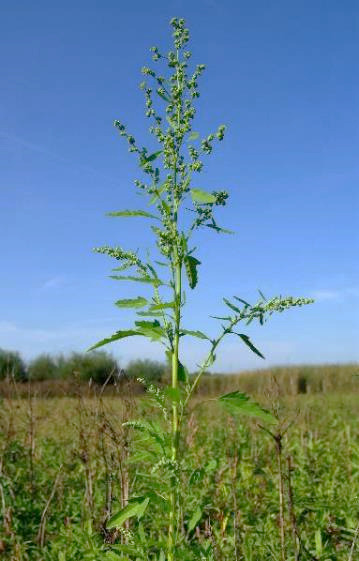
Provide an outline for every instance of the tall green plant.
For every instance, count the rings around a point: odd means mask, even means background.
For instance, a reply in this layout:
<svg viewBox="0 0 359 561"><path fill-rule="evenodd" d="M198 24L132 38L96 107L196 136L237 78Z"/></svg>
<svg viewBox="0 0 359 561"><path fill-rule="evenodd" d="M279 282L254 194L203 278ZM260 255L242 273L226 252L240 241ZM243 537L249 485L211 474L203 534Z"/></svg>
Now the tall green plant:
<svg viewBox="0 0 359 561"><path fill-rule="evenodd" d="M218 225L215 215L217 207L227 205L228 193L221 190L209 192L197 187L196 175L202 171L205 157L211 154L216 143L223 140L226 128L221 124L216 131L201 139L193 129L196 101L199 96L198 81L205 68L202 63L189 70L191 54L187 49L189 34L183 19L173 18L170 23L173 30L173 48L165 55L156 47L152 47L152 59L167 68L165 76L148 67L142 69L145 78L140 87L144 91L146 103L146 116L153 121L149 131L159 143L159 149L153 152L140 145L122 122L115 120L114 125L129 146L129 151L137 157L139 167L146 179L136 179L135 184L140 194L144 196L153 210L121 210L108 213L113 217L142 217L150 222L157 250L151 256L119 247L104 246L94 250L114 258L119 264L113 271L112 278L121 281L131 281L150 288L151 295L116 301L116 307L133 309L138 317L133 326L119 331L94 345L92 349L130 337L144 337L162 344L171 363L171 381L169 387L164 389L151 385L147 388L149 395L162 411L168 430L156 426L150 421L131 422L132 427L148 434L161 458L151 471L155 475L161 472L161 493L157 492L155 481L148 495L133 498L126 508L110 519L108 527L120 527L128 517L142 517L149 501L164 500L168 513L166 551L168 561L174 560L179 538L178 525L180 506L179 499L183 452L181 440L181 425L188 403L204 372L214 364L219 345L227 335L234 334L253 352L263 358L246 333L237 330L239 325L258 321L262 324L272 313L309 303L309 299L276 297L266 301L262 294L254 306L240 298L224 299L228 312L220 319L222 323L218 335L214 338L196 329L186 329L182 324L182 311L185 304L185 288L194 290L198 283L198 273L201 263L192 239L198 230L208 228L217 233L230 232ZM208 342L209 349L194 380L190 380L181 356L181 343L184 337L194 337ZM241 394L228 396L223 402L234 401L237 408L243 407L248 414L258 414L260 408ZM164 494L165 473L169 487Z"/></svg>

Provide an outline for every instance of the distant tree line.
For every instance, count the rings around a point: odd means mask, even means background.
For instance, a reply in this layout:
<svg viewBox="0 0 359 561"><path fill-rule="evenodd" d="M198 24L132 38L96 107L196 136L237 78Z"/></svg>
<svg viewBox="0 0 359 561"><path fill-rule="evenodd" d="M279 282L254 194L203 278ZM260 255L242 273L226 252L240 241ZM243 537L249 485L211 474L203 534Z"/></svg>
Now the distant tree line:
<svg viewBox="0 0 359 561"><path fill-rule="evenodd" d="M121 369L116 359L108 353L104 352L79 353L75 352L65 356L61 355L55 356L48 354L42 354L27 363L22 358L18 352L0 349L0 380L13 380L17 382L57 380L67 380L74 378L80 381L92 381L97 384L112 383L123 378L132 379L143 378L148 381L157 382L162 380L166 375L168 369L166 364L148 359L131 361L125 369Z"/></svg>

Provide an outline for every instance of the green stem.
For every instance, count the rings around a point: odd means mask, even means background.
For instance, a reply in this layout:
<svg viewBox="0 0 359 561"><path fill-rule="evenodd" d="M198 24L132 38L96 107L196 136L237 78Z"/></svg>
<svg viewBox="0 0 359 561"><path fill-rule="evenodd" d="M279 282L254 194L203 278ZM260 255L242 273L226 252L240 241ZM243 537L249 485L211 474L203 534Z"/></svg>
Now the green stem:
<svg viewBox="0 0 359 561"><path fill-rule="evenodd" d="M177 390L178 386L179 340L181 313L181 265L177 257L175 276L175 324L174 341L172 357L172 388ZM168 561L173 561L174 559L176 528L175 516L177 503L177 497L176 478L174 475L171 482L169 524L168 535ZM171 458L174 463L177 462L179 438L179 428L178 409L177 402L173 400L172 409L172 437Z"/></svg>
<svg viewBox="0 0 359 561"><path fill-rule="evenodd" d="M179 422L179 426L182 424L183 415L190 400L198 386L201 379L204 373L209 366L213 364L215 358L214 353L216 349L221 342L223 338L231 332L233 328L244 317L236 317L232 319L228 327L223 329L223 331L220 336L216 339L212 341L212 346L206 358L203 362L197 375L190 388L184 401L182 409L182 413Z"/></svg>
<svg viewBox="0 0 359 561"><path fill-rule="evenodd" d="M178 386L179 347L181 315L182 267L178 247L176 244L173 251L174 279L174 297L175 307L174 330L174 335L172 359L172 388L176 390ZM176 514L178 490L176 484L176 477L174 474L171 481L169 522L168 535L168 561L174 561L174 557L176 534ZM177 462L179 438L179 428L178 409L177 402L174 400L172 404L172 433L171 458L174 464ZM173 226L175 230L175 240L179 238L177 227L178 221L178 202L176 189L177 185L177 165L179 146L177 152L174 158L174 183L172 204L174 209ZM179 104L177 107L177 129L180 125L180 114L181 108ZM179 61L179 53L177 49L177 64ZM178 71L177 67L177 84L179 87Z"/></svg>

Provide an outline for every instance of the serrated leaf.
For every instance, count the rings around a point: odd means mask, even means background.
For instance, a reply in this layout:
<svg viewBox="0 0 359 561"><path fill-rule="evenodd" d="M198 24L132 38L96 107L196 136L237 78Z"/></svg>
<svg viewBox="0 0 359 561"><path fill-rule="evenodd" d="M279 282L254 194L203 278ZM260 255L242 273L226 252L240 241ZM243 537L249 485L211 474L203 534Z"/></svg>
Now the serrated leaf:
<svg viewBox="0 0 359 561"><path fill-rule="evenodd" d="M141 308L147 305L148 303L147 299L139 296L140 297L138 297L134 299L122 299L115 302L115 305L121 308Z"/></svg>
<svg viewBox="0 0 359 561"><path fill-rule="evenodd" d="M87 350L90 351L108 344L131 336L142 335L144 334L136 330L120 330L122 331L117 331L116 333L109 337L104 339L93 345Z"/></svg>
<svg viewBox="0 0 359 561"><path fill-rule="evenodd" d="M210 340L210 338L202 332L198 330L193 330L181 329L180 335L187 335L195 337L201 339L206 340Z"/></svg>
<svg viewBox="0 0 359 561"><path fill-rule="evenodd" d="M110 279L111 278L115 280L125 280L144 283L151 284L157 287L162 285L164 284L160 279L147 276L139 277L132 276L114 275L110 275Z"/></svg>
<svg viewBox="0 0 359 561"><path fill-rule="evenodd" d="M163 314L159 311L155 311L145 310L144 311L140 311L136 312L137 315L143 317L162 317Z"/></svg>
<svg viewBox="0 0 359 561"><path fill-rule="evenodd" d="M125 507L111 517L108 521L106 525L107 529L117 528L121 527L124 522L128 519L135 516L139 519L142 517L148 505L149 501L149 497L141 497L137 499L132 499Z"/></svg>
<svg viewBox="0 0 359 561"><path fill-rule="evenodd" d="M175 303L173 302L162 302L164 303L155 304L151 305L150 310L153 311L161 310L166 309L173 309L175 305Z"/></svg>
<svg viewBox="0 0 359 561"><path fill-rule="evenodd" d="M263 408L256 402L251 399L246 393L235 391L224 395L218 398L220 402L229 408L232 412L236 412L259 418L266 422L273 424L277 424L277 420L270 412Z"/></svg>
<svg viewBox="0 0 359 561"><path fill-rule="evenodd" d="M136 266L131 263L125 263L117 267L110 269L114 272L117 272L124 271L130 268Z"/></svg>
<svg viewBox="0 0 359 561"><path fill-rule="evenodd" d="M195 140L199 138L199 133L195 131L193 131L188 138L189 141L191 141Z"/></svg>
<svg viewBox="0 0 359 561"><path fill-rule="evenodd" d="M260 358L265 359L265 358L261 352L256 348L250 340L249 336L247 336L247 335L234 332L233 333L239 336L243 341L252 351L253 352L260 357Z"/></svg>
<svg viewBox="0 0 359 561"><path fill-rule="evenodd" d="M123 423L123 425L139 431L141 432L145 432L157 442L161 447L164 451L165 443L165 436L162 430L152 422L150 422L139 420L141 421L128 421Z"/></svg>
<svg viewBox="0 0 359 561"><path fill-rule="evenodd" d="M197 267L201 262L194 257L190 255L187 255L184 259L184 263L187 276L190 288L194 289L197 284L198 280Z"/></svg>
<svg viewBox="0 0 359 561"><path fill-rule="evenodd" d="M140 210L124 210L122 211L115 211L106 213L107 216L116 217L146 217L158 220L160 220L160 218L146 211Z"/></svg>
<svg viewBox="0 0 359 561"><path fill-rule="evenodd" d="M148 321L144 320L142 321L136 321L135 324L139 332L153 341L157 341L161 339L165 333L161 325L158 320Z"/></svg>
<svg viewBox="0 0 359 561"><path fill-rule="evenodd" d="M202 190L198 189L191 189L191 196L193 201L198 203L201 204L212 204L216 202L216 197L212 194Z"/></svg>
<svg viewBox="0 0 359 561"><path fill-rule="evenodd" d="M141 317L163 317L163 313L159 311L153 311L147 310L149 311L143 310L145 311L140 311L136 312L137 315Z"/></svg>
<svg viewBox="0 0 359 561"><path fill-rule="evenodd" d="M200 521L202 517L202 510L200 506L197 506L188 523L188 531L190 532L197 526Z"/></svg>

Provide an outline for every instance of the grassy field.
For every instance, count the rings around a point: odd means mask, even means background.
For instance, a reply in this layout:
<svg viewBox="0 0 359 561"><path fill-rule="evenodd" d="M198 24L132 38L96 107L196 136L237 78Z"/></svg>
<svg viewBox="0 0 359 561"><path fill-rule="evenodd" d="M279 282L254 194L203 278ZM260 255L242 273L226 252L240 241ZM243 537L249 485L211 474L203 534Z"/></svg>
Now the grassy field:
<svg viewBox="0 0 359 561"><path fill-rule="evenodd" d="M187 448L181 485L180 534L178 538L178 559L243 560L247 561L308 559L317 560L359 560L359 548L356 543L359 519L359 384L356 365L279 369L228 377L210 376L205 378L185 420L185 439ZM129 497L146 493L150 474L145 455L141 455L141 447L147 445L121 424L124 420L138 418L145 398L134 396L123 388L101 395L100 388L78 391L77 397L43 397L44 393L35 386L25 399L25 386L11 390L3 385L0 419L0 555L2 559L15 561L136 560L166 561L161 546L165 539L166 505L154 502L140 520L133 518L125 523L121 530L107 531L104 525L110 514L126 504ZM215 394L235 389L252 393L262 405L278 415L280 422L271 435L257 421L226 414L211 397Z"/></svg>

